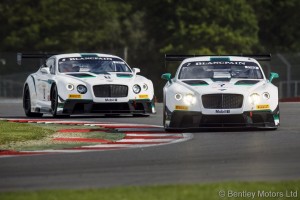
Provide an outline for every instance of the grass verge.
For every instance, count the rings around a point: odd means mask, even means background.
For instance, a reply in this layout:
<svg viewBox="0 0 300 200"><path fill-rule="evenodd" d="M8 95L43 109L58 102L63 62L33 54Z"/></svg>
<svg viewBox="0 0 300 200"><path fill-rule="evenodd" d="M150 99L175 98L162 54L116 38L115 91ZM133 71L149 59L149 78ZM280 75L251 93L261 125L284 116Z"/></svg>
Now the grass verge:
<svg viewBox="0 0 300 200"><path fill-rule="evenodd" d="M122 139L125 135L114 130L109 130L94 126L74 125L50 124L38 124L34 123L30 124L24 123L19 123L3 121L0 121L0 150L31 151L35 150L56 149L61 149L78 147L83 146L95 145L95 143L70 141L58 141L53 138L73 138L71 137L98 139L102 139L112 141L116 141ZM88 129L94 131L88 132L78 132L76 131L72 132L72 129ZM58 132L58 130L68 129L70 131L66 133Z"/></svg>
<svg viewBox="0 0 300 200"><path fill-rule="evenodd" d="M129 187L102 189L62 190L49 190L29 192L8 192L0 193L0 200L36 200L40 199L47 200L53 199L60 200L70 199L75 200L95 199L96 200L144 200L197 200L201 199L208 200L223 200L232 199L236 200L255 199L287 199L291 200L299 198L300 181L286 181L282 182L231 182L207 184L183 185L150 186ZM252 193L255 196L251 196Z"/></svg>
<svg viewBox="0 0 300 200"><path fill-rule="evenodd" d="M45 128L33 126L31 124L21 123L10 122L4 121L0 121L0 145L5 145L11 143L20 142L30 140L38 140L43 138L54 133L56 131L46 128Z"/></svg>

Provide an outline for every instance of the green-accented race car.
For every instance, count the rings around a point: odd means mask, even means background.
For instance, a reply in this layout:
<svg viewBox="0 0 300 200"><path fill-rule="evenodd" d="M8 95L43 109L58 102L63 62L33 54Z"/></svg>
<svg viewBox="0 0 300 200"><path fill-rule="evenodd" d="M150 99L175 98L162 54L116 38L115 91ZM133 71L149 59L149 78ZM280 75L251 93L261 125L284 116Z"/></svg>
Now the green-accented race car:
<svg viewBox="0 0 300 200"><path fill-rule="evenodd" d="M214 56L166 55L166 61L182 61L173 79L170 73L162 74L162 78L168 80L163 90L164 100L163 123L166 130L189 128L214 127L254 127L276 129L279 125L279 113L278 88L272 84L272 80L279 77L277 73L271 73L269 78L267 79L258 61L256 60L270 60L270 55L264 56Z"/></svg>

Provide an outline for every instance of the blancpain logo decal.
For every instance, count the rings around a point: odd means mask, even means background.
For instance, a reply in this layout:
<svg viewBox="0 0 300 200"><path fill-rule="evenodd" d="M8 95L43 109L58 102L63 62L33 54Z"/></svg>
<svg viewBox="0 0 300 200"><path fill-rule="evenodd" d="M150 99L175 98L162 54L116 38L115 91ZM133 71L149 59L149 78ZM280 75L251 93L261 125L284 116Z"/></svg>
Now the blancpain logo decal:
<svg viewBox="0 0 300 200"><path fill-rule="evenodd" d="M215 112L219 114L230 113L230 110L216 110Z"/></svg>
<svg viewBox="0 0 300 200"><path fill-rule="evenodd" d="M112 60L112 58L106 57L70 57L69 60L72 61L89 60Z"/></svg>
<svg viewBox="0 0 300 200"><path fill-rule="evenodd" d="M201 62L197 62L196 65L245 65L246 63L247 62L235 61L203 61Z"/></svg>

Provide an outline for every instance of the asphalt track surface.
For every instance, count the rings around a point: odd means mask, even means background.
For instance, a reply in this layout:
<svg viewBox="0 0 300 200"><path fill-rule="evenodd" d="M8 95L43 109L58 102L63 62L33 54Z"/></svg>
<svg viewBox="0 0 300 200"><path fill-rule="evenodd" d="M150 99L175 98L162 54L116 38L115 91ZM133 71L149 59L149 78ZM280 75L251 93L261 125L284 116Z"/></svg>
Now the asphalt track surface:
<svg viewBox="0 0 300 200"><path fill-rule="evenodd" d="M300 180L300 103L281 103L280 107L281 111L281 127L276 131L245 131L241 130L235 131L205 131L194 133L193 139L180 143L151 147L120 150L62 154L0 158L0 191L81 188L92 188L137 185L151 185L212 182L227 181L257 181ZM159 103L157 115L145 118L117 117L76 117L70 119L89 121L128 123L135 123L161 125L162 121L162 107ZM20 102L6 101L0 100L0 117L24 117Z"/></svg>

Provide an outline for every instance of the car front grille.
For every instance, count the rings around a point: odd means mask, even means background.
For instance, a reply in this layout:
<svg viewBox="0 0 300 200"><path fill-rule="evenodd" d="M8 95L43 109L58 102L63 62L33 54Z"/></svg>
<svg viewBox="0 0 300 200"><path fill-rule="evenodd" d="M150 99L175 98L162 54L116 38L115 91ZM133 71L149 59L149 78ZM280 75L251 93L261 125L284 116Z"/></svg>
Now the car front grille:
<svg viewBox="0 0 300 200"><path fill-rule="evenodd" d="M202 101L204 108L211 109L230 109L241 108L243 103L243 95L237 94L209 94L205 95L202 95Z"/></svg>
<svg viewBox="0 0 300 200"><path fill-rule="evenodd" d="M105 98L110 97L127 97L128 95L128 86L124 85L97 85L93 86L94 95L97 97Z"/></svg>

